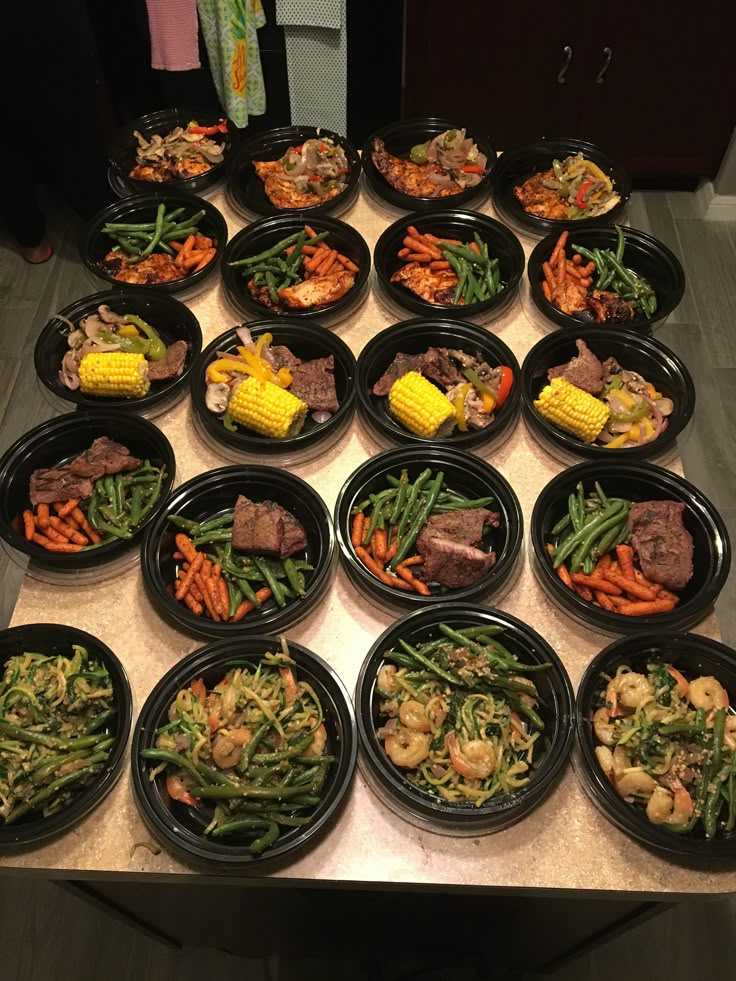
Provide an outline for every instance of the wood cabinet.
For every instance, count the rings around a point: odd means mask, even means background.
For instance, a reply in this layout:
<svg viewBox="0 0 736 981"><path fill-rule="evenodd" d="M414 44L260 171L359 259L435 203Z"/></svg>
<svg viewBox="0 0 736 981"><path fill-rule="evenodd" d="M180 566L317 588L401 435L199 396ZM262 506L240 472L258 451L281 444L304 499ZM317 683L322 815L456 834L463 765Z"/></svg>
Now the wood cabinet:
<svg viewBox="0 0 736 981"><path fill-rule="evenodd" d="M733 98L736 69L730 50L736 25L735 5L704 6L703 11L673 3L604 0L591 7L519 5L457 0L450 6L437 0L406 0L404 115L448 115L485 130L498 148L511 147L546 136L570 135L599 143L624 163L637 180L694 180L715 175L736 123L736 102Z"/></svg>

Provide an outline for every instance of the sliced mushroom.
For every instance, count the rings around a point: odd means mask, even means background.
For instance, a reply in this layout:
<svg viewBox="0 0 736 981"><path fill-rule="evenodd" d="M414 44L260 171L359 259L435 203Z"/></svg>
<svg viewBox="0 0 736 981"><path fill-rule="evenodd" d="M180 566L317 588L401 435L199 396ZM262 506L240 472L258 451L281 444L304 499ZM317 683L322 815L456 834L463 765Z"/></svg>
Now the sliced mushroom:
<svg viewBox="0 0 736 981"><path fill-rule="evenodd" d="M101 320L108 324L118 324L126 322L126 317L113 312L108 305L103 304L98 307L98 313Z"/></svg>
<svg viewBox="0 0 736 981"><path fill-rule="evenodd" d="M225 383L211 383L207 385L205 396L205 401L207 409L216 414L221 415L226 411L230 395L230 387Z"/></svg>
<svg viewBox="0 0 736 981"><path fill-rule="evenodd" d="M673 402L671 399L663 397L655 400L654 404L664 416L669 416L673 411L674 407Z"/></svg>

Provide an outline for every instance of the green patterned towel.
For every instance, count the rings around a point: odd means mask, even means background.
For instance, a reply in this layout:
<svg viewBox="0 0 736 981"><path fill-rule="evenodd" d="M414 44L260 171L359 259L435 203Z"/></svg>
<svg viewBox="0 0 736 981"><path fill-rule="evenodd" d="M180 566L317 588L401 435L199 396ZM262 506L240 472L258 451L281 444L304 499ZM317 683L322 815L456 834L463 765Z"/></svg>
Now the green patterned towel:
<svg viewBox="0 0 736 981"><path fill-rule="evenodd" d="M249 115L263 115L266 110L266 95L261 66L257 30L267 22L261 0L197 0L199 19L208 54L213 78L221 103L230 119L240 128L247 127Z"/></svg>

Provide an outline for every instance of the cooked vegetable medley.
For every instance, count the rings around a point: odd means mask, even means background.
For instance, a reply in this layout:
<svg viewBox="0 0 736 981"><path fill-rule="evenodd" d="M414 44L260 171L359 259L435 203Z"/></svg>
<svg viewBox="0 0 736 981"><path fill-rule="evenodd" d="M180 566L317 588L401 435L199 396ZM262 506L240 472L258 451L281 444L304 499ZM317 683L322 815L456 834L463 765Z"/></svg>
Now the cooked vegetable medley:
<svg viewBox="0 0 736 981"><path fill-rule="evenodd" d="M598 744L595 751L600 766L620 796L645 814L649 821L669 831L682 834L702 832L709 840L736 828L736 716L730 706L728 691L713 676L699 676L689 680L673 665L658 659L646 664L646 675L622 664L598 694L593 720L593 730Z"/></svg>
<svg viewBox="0 0 736 981"><path fill-rule="evenodd" d="M581 152L561 160L554 160L552 169L534 174L522 184L514 188L515 195L527 213L547 219L560 220L575 220L600 216L611 210L621 200L610 177L591 161L586 159Z"/></svg>
<svg viewBox="0 0 736 981"><path fill-rule="evenodd" d="M372 160L377 169L392 187L404 194L420 197L444 197L459 193L465 189L479 184L487 170L487 158L470 138L466 137L465 129L446 131L426 142L412 146L408 160L394 156L387 151L383 140L377 138L373 141Z"/></svg>
<svg viewBox="0 0 736 981"><path fill-rule="evenodd" d="M259 662L234 664L225 670L222 680L208 691L202 679L193 680L189 686L179 691L169 707L168 721L157 730L156 746L141 750L142 759L150 762L149 780L164 772L167 793L173 802L202 810L210 818L204 833L216 839L236 835L246 837L250 852L256 856L275 844L283 832L310 824L322 799L328 772L336 757L331 755L320 697L309 683L300 679L283 637L281 652L265 654Z"/></svg>
<svg viewBox="0 0 736 981"><path fill-rule="evenodd" d="M6 824L12 824L25 817L47 817L60 811L101 771L110 754L114 739L111 726L116 714L111 678L104 664L88 654L84 647L73 644L71 657L28 652L9 658L5 664L0 690L0 818Z"/></svg>
<svg viewBox="0 0 736 981"><path fill-rule="evenodd" d="M137 131L133 131L138 143L136 154L136 165L130 172L129 177L142 181L165 182L190 178L207 172L223 160L224 144L218 144L208 137L227 133L227 121L223 119L216 125L209 127L199 126L196 121L191 121L186 128L177 127L166 135L154 134L148 141Z"/></svg>
<svg viewBox="0 0 736 981"><path fill-rule="evenodd" d="M306 140L303 144L289 149L279 161L254 161L253 165L258 176L263 180L266 194L271 202L278 208L306 208L337 196L344 191L347 185L348 163L343 147L326 136Z"/></svg>
<svg viewBox="0 0 736 981"><path fill-rule="evenodd" d="M376 711L380 722L377 732L391 761L406 772L406 780L426 793L452 804L480 807L492 799L519 790L529 783L533 769L541 763L544 723L536 711L539 701L536 687L526 674L551 668L551 663L523 664L496 638L503 628L488 624L455 629L440 623L438 638L413 646L400 639L399 648L388 651L377 676L375 692Z"/></svg>

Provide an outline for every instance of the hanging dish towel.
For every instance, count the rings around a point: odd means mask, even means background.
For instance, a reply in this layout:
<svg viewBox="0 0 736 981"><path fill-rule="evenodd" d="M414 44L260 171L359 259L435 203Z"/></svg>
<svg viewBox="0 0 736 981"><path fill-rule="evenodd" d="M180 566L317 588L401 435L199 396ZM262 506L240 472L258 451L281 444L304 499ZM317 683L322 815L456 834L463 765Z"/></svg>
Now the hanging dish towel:
<svg viewBox="0 0 736 981"><path fill-rule="evenodd" d="M151 67L157 70L174 71L185 71L200 68L197 8L196 0L146 0L151 44Z"/></svg>
<svg viewBox="0 0 736 981"><path fill-rule="evenodd" d="M220 101L228 116L239 129L247 126L249 115L263 115L266 110L266 95L261 66L257 30L267 22L261 0L197 0L201 28L207 49L212 75Z"/></svg>
<svg viewBox="0 0 736 981"><path fill-rule="evenodd" d="M347 43L346 0L276 0L276 20L284 29L292 125L319 126L344 135L347 129Z"/></svg>

